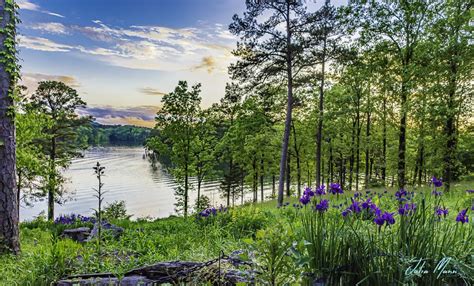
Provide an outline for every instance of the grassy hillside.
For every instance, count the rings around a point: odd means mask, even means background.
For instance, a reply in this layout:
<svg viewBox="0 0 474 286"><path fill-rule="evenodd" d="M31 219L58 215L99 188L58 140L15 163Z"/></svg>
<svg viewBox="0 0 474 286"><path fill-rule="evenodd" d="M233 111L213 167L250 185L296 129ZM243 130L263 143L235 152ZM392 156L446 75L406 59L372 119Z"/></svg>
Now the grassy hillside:
<svg viewBox="0 0 474 286"><path fill-rule="evenodd" d="M474 182L466 181L455 185L452 193L433 196L431 187L409 190L406 196L401 196L403 201L396 200L395 190L376 189L356 195L349 193L339 195L327 194L320 197L314 196L307 206L298 205L296 197L285 207L277 208L275 200L229 209L217 209L215 215L210 211L207 217L199 215L187 218L173 217L151 221L143 220L117 220L112 222L126 229L120 239L105 236L101 257L97 254L95 242L81 244L58 237L63 229L92 224L77 222L73 224L50 223L40 220L23 223L21 227L22 255L18 257L0 257L0 285L44 285L70 274L102 272L112 272L120 275L132 268L161 261L180 260L205 261L219 256L221 251L227 254L236 250L245 250L251 255L243 255L254 263L253 267L261 273L259 280L263 284L301 283L318 278L332 286L337 284L350 285L363 281L360 285L379 285L384 282L415 283L423 285L459 285L474 278L474 243L473 204L474 194L466 191L474 188ZM373 221L378 217L362 205L369 199L384 212L394 213L394 223L380 226ZM445 257L452 257L446 268L453 273L438 273L433 269ZM459 211L467 208L468 223L456 222ZM407 204L416 204L416 209L402 215L397 210ZM450 211L447 216L435 214L435 206L446 208ZM329 199L329 208L326 212L320 209L322 199ZM423 272L416 271L419 260L425 262ZM361 212L357 213L353 200L360 203ZM341 213L352 206L353 211L344 217ZM319 210L311 209L317 205Z"/></svg>

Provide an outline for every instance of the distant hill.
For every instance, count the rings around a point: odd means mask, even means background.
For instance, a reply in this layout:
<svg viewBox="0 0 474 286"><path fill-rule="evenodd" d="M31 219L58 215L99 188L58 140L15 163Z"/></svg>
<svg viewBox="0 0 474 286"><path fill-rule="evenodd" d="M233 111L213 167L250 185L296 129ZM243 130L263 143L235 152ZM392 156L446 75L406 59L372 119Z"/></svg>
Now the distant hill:
<svg viewBox="0 0 474 286"><path fill-rule="evenodd" d="M148 128L128 125L104 125L93 121L92 123L79 129L79 135L78 139L81 143L93 146L102 145L143 145L146 139L149 136L152 129Z"/></svg>

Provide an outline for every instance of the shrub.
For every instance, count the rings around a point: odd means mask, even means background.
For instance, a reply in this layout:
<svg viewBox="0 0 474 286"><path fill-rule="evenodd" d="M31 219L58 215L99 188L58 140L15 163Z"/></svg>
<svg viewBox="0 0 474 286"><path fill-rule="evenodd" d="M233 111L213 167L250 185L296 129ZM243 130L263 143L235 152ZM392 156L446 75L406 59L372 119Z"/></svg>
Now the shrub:
<svg viewBox="0 0 474 286"><path fill-rule="evenodd" d="M109 220L116 219L114 220L121 219L125 219L123 220L129 219L132 215L127 214L126 204L125 201L121 200L122 201L115 201L111 203L108 203L104 208L103 215L104 219Z"/></svg>

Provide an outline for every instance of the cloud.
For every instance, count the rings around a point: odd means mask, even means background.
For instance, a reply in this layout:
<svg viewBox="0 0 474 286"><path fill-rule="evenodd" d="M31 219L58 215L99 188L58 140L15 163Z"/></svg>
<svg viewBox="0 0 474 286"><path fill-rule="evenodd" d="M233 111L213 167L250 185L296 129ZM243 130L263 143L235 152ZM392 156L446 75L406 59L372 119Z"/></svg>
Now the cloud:
<svg viewBox="0 0 474 286"><path fill-rule="evenodd" d="M205 56L207 57L203 57L201 62L200 64L193 67L192 70L206 69L209 72L207 73L212 73L216 67L216 63L215 59L211 56Z"/></svg>
<svg viewBox="0 0 474 286"><path fill-rule="evenodd" d="M17 37L19 44L19 46L22 47L26 48L40 51L57 52L66 52L70 51L75 48L72 46L57 43L50 40L46 38L38 37L32 37L20 35Z"/></svg>
<svg viewBox="0 0 474 286"><path fill-rule="evenodd" d="M55 22L52 22L48 23L36 23L33 25L28 26L28 28L35 30L39 30L43 32L54 34L69 34L68 28L62 24L60 23Z"/></svg>
<svg viewBox="0 0 474 286"><path fill-rule="evenodd" d="M222 26L204 27L171 28L159 26L132 26L125 28L117 28L109 26L98 20L93 21L96 26L75 27L75 30L92 39L109 45L107 54L111 57L101 59L112 65L135 69L150 69L155 70L178 71L190 70L190 65L192 66L191 70L200 70L199 65L209 72L216 70L224 72L232 59L231 51L235 41L225 35ZM206 56L206 54L214 54L212 58ZM195 59L203 59L198 63Z"/></svg>
<svg viewBox="0 0 474 286"><path fill-rule="evenodd" d="M27 0L21 0L17 2L17 3L20 9L30 10L35 11L39 11L40 9L41 8L37 5Z"/></svg>
<svg viewBox="0 0 474 286"><path fill-rule="evenodd" d="M40 6L28 0L19 0L17 3L20 9L34 11L46 14L57 17L64 18L65 18L63 15L56 13L51 12L46 10L42 10Z"/></svg>
<svg viewBox="0 0 474 286"><path fill-rule="evenodd" d="M142 87L144 88L139 88L138 91L144 94L149 95L158 96L162 96L167 94L154 88L148 87Z"/></svg>
<svg viewBox="0 0 474 286"><path fill-rule="evenodd" d="M79 115L90 115L94 117L96 121L103 124L116 125L116 124L123 125L133 125L149 127L153 127L155 124L155 116L159 109L159 107L155 106L143 106L125 107L103 106L91 106L86 108L79 111Z"/></svg>
<svg viewBox="0 0 474 286"><path fill-rule="evenodd" d="M35 91L38 85L38 82L43 81L58 81L62 82L71 87L76 88L80 87L80 83L75 77L67 75L54 75L38 73L23 73L21 79L21 84L26 86L31 94Z"/></svg>
<svg viewBox="0 0 474 286"><path fill-rule="evenodd" d="M63 44L44 38L22 36L22 46L30 49L55 52L74 51L90 55L93 60L101 61L110 65L134 69L168 71L203 71L209 73L218 72L226 75L228 65L235 60L231 52L236 42L226 36L222 26L211 26L179 28L179 29L157 26L145 26L111 27L98 20L94 20L92 26L75 26L65 27L60 25L54 25L56 33L68 33L76 38L79 34L95 41L93 46L82 46ZM46 24L36 29L46 30Z"/></svg>

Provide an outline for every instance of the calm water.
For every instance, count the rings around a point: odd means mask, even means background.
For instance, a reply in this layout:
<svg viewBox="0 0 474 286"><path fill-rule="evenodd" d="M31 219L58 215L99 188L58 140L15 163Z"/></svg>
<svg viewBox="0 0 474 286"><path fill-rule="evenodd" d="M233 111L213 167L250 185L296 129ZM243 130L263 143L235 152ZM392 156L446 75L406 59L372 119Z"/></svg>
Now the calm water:
<svg viewBox="0 0 474 286"><path fill-rule="evenodd" d="M174 192L175 183L172 177L157 163L155 171L151 166L150 162L143 158L144 149L140 147L103 147L99 148L93 148L85 152L84 157L73 161L71 167L64 173L68 181L65 187L68 192L69 200L61 205L56 205L55 215L74 213L86 215L92 214L92 208L96 208L97 200L93 197L94 193L93 188L97 187L97 181L92 168L98 160L105 167L104 188L106 192L104 200L105 204L117 200L125 200L128 212L135 217L165 217L175 213L174 208L175 199ZM210 198L214 206L225 202L220 196L219 189L220 182L218 180L203 182L202 193ZM22 207L20 211L20 220L30 220L47 209L47 201L43 200L35 203L33 207ZM190 205L194 204L198 192L193 190L190 194ZM245 194L245 200L251 200L252 194ZM270 186L266 186L266 194L270 193ZM240 197L235 203L240 203Z"/></svg>

